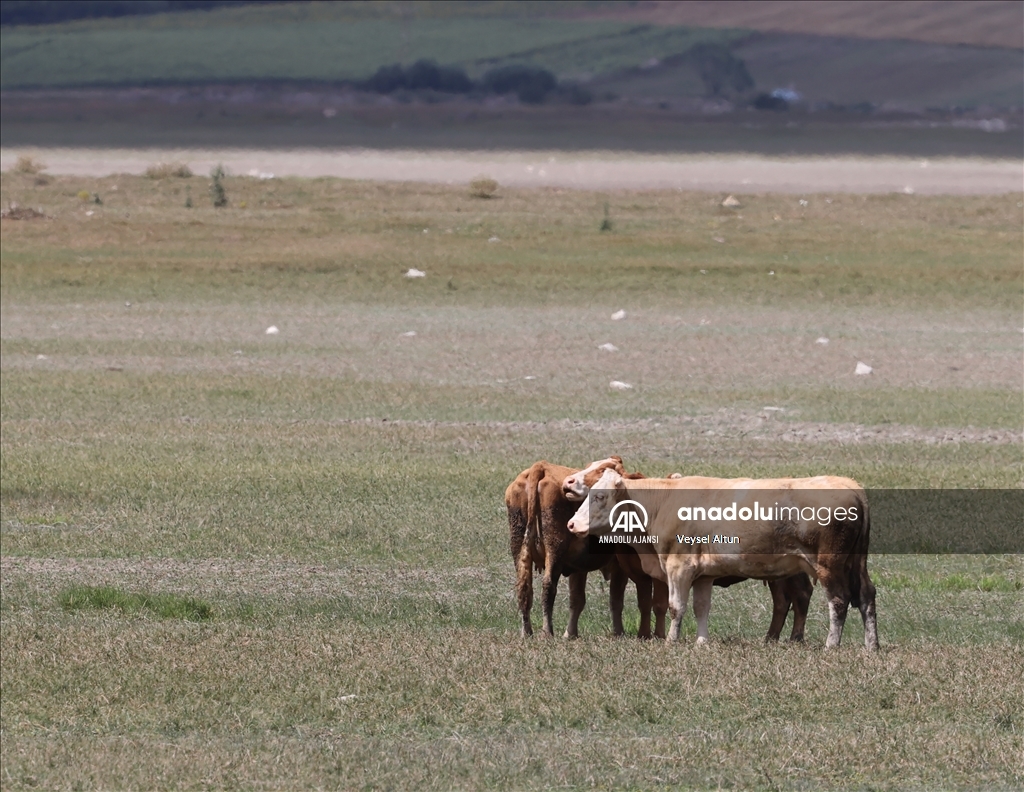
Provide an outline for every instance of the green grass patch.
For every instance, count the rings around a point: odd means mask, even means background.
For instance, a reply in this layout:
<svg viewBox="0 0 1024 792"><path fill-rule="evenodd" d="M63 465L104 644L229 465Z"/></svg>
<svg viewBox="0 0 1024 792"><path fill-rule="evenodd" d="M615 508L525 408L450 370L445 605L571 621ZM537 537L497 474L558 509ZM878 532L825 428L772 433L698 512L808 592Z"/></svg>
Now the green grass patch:
<svg viewBox="0 0 1024 792"><path fill-rule="evenodd" d="M59 601L64 610L71 612L85 610L117 610L126 614L135 614L145 611L165 619L179 619L196 622L210 620L213 616L213 608L208 603L189 597L172 594L152 594L132 592L109 586L74 585L59 593Z"/></svg>

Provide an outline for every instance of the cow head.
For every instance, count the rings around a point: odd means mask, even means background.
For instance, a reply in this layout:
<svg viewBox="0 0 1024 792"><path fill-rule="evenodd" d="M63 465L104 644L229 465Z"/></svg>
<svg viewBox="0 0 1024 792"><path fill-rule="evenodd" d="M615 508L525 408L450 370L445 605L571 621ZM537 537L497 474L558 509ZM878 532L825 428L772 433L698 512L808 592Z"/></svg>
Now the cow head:
<svg viewBox="0 0 1024 792"><path fill-rule="evenodd" d="M592 526L607 525L614 505L626 497L624 478L620 473L612 469L607 469L594 484L589 498L585 499L574 516L568 523L568 530L578 536L587 536Z"/></svg>
<svg viewBox="0 0 1024 792"><path fill-rule="evenodd" d="M620 474L624 474L621 456L612 456L608 458L593 462L586 468L570 475L563 482L562 487L563 495L567 500L575 502L584 501L590 489L606 470L612 470Z"/></svg>

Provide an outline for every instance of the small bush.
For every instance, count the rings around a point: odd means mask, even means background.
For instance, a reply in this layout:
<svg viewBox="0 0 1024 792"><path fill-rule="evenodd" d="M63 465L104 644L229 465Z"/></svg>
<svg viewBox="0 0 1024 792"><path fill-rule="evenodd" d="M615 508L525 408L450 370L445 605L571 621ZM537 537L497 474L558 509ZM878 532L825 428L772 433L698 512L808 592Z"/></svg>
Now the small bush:
<svg viewBox="0 0 1024 792"><path fill-rule="evenodd" d="M609 232L613 230L613 225L610 216L608 203L604 203L604 217L600 225L599 230L602 232Z"/></svg>
<svg viewBox="0 0 1024 792"><path fill-rule="evenodd" d="M147 594L127 592L114 587L75 585L63 590L59 596L59 602L67 612L90 609L116 609L126 613L135 613L146 610L162 618L175 618L190 621L204 621L212 618L213 610L208 603L188 597L172 594Z"/></svg>
<svg viewBox="0 0 1024 792"><path fill-rule="evenodd" d="M194 175L186 163L158 163L151 166L145 171L145 175L151 179L182 178L190 178Z"/></svg>
<svg viewBox="0 0 1024 792"><path fill-rule="evenodd" d="M389 94L402 89L415 90L432 90L445 93L469 93L475 86L464 70L456 66L440 66L431 60L420 60L408 67L397 64L380 67L377 72L362 84L361 88L379 93Z"/></svg>
<svg viewBox="0 0 1024 792"><path fill-rule="evenodd" d="M557 87L557 80L551 72L542 68L525 65L513 64L492 69L484 75L482 83L485 90L498 94L516 93L521 102L531 104L541 104L549 93Z"/></svg>
<svg viewBox="0 0 1024 792"><path fill-rule="evenodd" d="M687 53L687 57L694 65L704 85L706 95L715 98L724 96L731 92L741 93L754 87L754 82L743 60L736 57L727 46L720 44L704 43L694 47Z"/></svg>
<svg viewBox="0 0 1024 792"><path fill-rule="evenodd" d="M39 174L48 167L40 161L28 155L22 155L18 157L14 169L17 172L27 174Z"/></svg>
<svg viewBox="0 0 1024 792"><path fill-rule="evenodd" d="M590 90L583 86L578 84L571 84L561 92L566 102L572 105L583 106L590 104L594 99L593 94Z"/></svg>
<svg viewBox="0 0 1024 792"><path fill-rule="evenodd" d="M481 176L470 182L470 193L473 197L485 199L491 199L495 194L499 186L497 181L489 177Z"/></svg>
<svg viewBox="0 0 1024 792"><path fill-rule="evenodd" d="M228 202L225 189L223 185L223 181L226 175L222 165L217 165L211 172L211 177L212 181L210 187L211 199L214 207L221 208L227 206Z"/></svg>

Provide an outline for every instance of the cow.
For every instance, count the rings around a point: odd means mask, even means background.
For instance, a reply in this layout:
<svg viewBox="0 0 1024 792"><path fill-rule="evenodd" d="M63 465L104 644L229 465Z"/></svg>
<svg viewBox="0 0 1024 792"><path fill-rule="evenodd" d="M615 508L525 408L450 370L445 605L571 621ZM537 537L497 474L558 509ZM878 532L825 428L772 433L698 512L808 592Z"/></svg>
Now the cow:
<svg viewBox="0 0 1024 792"><path fill-rule="evenodd" d="M668 583L671 624L668 639L677 642L691 586L694 590L694 611L698 626L698 643L707 643L712 580L735 575L773 581L804 571L821 583L827 594L830 619L826 648L839 647L849 604L853 603L861 612L867 650L879 649L874 586L867 571L870 520L866 495L859 483L847 478L827 476L798 479L722 479L703 477L627 481L614 470L606 470L566 527L579 538L607 530L613 509L637 511L637 497L645 498L646 539L652 543L635 545L645 572ZM723 528L715 520L731 510L730 536L709 544L709 534ZM767 491L777 494L775 506L760 507L753 497ZM716 517L707 513L717 508Z"/></svg>
<svg viewBox="0 0 1024 792"><path fill-rule="evenodd" d="M535 566L543 571L542 595L543 635L553 636L553 612L559 576L569 576L570 617L564 636L570 638L578 636L578 619L585 605L586 575L603 567L610 584L613 628L617 636L622 634L622 613L624 590L632 571L638 586L638 603L641 613L640 637L650 637L650 613L652 606L652 580L641 570L627 570L609 555L592 553L591 541L577 538L567 531L566 524L577 507L562 496L562 483L569 475L576 475L593 484L605 470L611 469L621 476L635 476L640 474L626 474L620 457L614 456L595 462L580 471L541 460L520 473L505 491L510 534L510 550L516 569L516 591L518 608L522 619L522 634L525 638L533 633L530 614L533 602L533 575ZM666 590L658 620L663 638L667 598Z"/></svg>
<svg viewBox="0 0 1024 792"><path fill-rule="evenodd" d="M766 643L777 642L780 637L791 607L795 615L790 637L791 642L803 642L805 625L813 590L813 585L808 575L802 572L779 580L765 581L771 595L773 604L773 614L765 639ZM665 638L664 617L668 603L668 587L662 579L650 578L650 584L642 579L648 577L643 570L641 561L632 550L625 548L616 554L620 567L637 587L639 599L640 586L652 587L652 602L657 617L656 637ZM572 474L563 481L563 496L569 501L580 502L585 500L589 490L582 475ZM621 634L621 601L625 587L625 579L621 579L617 594L614 579L611 587L613 624L616 636ZM714 586L727 587L749 579L741 576L728 576L714 579ZM669 479L683 479L680 473L673 473ZM620 617L616 627L615 618L617 612ZM616 594L620 600L616 611ZM645 612L641 609L642 621Z"/></svg>

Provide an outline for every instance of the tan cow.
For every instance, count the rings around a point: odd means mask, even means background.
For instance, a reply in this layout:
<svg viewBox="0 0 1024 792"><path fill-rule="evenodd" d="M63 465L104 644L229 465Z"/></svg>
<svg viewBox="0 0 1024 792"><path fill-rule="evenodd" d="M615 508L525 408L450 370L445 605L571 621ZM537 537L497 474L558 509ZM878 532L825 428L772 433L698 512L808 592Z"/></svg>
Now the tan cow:
<svg viewBox="0 0 1024 792"><path fill-rule="evenodd" d="M878 650L875 591L867 570L870 521L866 496L859 484L851 479L827 476L799 479L722 479L702 477L626 480L614 470L605 472L566 527L577 536L609 532L615 512L626 512L628 530L635 521L643 522L642 544L630 545L638 552L645 572L667 582L672 621L668 639L677 641L691 586L694 590L694 611L698 626L698 643L707 642L712 580L733 575L774 581L803 571L822 583L829 599L830 627L825 648L839 647L849 604L853 602L861 611L867 649ZM775 503L757 503L757 494L773 493Z"/></svg>
<svg viewBox="0 0 1024 792"><path fill-rule="evenodd" d="M794 613L790 642L803 642L806 621L813 592L813 585L808 575L802 572L779 580L765 581L773 600L773 615L765 638L766 642L778 642L791 607ZM651 588L651 601L656 617L655 637L665 638L664 616L668 608L668 586L663 580L649 577L643 570L641 560L632 549L624 549L615 554L620 569L626 574L611 581L611 606L614 634L619 635L623 634L621 621L622 603L627 577L634 582L637 588L639 602L641 589ZM563 481L563 495L567 500L578 503L586 500L590 487L583 477L573 473ZM741 576L728 576L714 579L714 586L727 587L749 579ZM641 607L641 630L643 630L645 611ZM682 475L674 472L669 479L683 479Z"/></svg>

